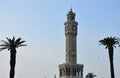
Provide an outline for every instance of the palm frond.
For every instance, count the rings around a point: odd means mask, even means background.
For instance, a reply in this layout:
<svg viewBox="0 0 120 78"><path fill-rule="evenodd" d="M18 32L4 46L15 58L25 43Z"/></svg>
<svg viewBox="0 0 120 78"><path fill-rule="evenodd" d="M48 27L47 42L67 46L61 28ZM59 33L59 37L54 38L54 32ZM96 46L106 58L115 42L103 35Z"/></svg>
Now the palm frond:
<svg viewBox="0 0 120 78"><path fill-rule="evenodd" d="M23 46L28 46L25 44L21 44L16 46L17 48Z"/></svg>
<svg viewBox="0 0 120 78"><path fill-rule="evenodd" d="M96 75L95 74L90 72L90 74L89 72L86 76L86 78L93 78L98 76Z"/></svg>
<svg viewBox="0 0 120 78"><path fill-rule="evenodd" d="M114 45L119 45L119 40L115 37L109 36L111 37L107 37L99 41L100 44L106 46L105 48L107 48L111 46L113 47L117 47Z"/></svg>
<svg viewBox="0 0 120 78"><path fill-rule="evenodd" d="M11 39L6 37L6 38L8 42L8 43L12 43L12 40Z"/></svg>
<svg viewBox="0 0 120 78"><path fill-rule="evenodd" d="M1 47L0 50L1 51L8 48L9 47Z"/></svg>
<svg viewBox="0 0 120 78"><path fill-rule="evenodd" d="M12 39L6 37L7 41L2 40L3 44L0 44L0 48L1 46L0 51L1 51L5 49L6 49L10 50L14 48L14 49L22 46L28 46L22 43L27 42L23 40L24 41L20 41L23 39L19 37L20 38L15 39L14 35Z"/></svg>
<svg viewBox="0 0 120 78"><path fill-rule="evenodd" d="M20 42L22 38L18 37L20 38L16 39L15 43L16 43Z"/></svg>
<svg viewBox="0 0 120 78"><path fill-rule="evenodd" d="M4 43L3 44L9 45L9 42L2 40L0 40Z"/></svg>
<svg viewBox="0 0 120 78"><path fill-rule="evenodd" d="M16 42L15 45L16 46L21 44L27 41L18 41L20 42Z"/></svg>
<svg viewBox="0 0 120 78"><path fill-rule="evenodd" d="M107 47L109 46L105 46L105 49L109 48Z"/></svg>
<svg viewBox="0 0 120 78"><path fill-rule="evenodd" d="M15 42L15 37L13 35L12 41Z"/></svg>
<svg viewBox="0 0 120 78"><path fill-rule="evenodd" d="M6 44L1 44L0 46L9 46Z"/></svg>

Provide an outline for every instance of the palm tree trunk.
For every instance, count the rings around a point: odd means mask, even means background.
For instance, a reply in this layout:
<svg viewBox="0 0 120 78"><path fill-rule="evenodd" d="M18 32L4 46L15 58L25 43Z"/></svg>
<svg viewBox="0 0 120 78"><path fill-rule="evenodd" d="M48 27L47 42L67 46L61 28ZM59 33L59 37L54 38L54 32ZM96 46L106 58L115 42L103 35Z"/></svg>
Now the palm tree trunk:
<svg viewBox="0 0 120 78"><path fill-rule="evenodd" d="M11 50L10 53L10 78L14 78L15 70L16 58L16 50L14 49L15 50Z"/></svg>
<svg viewBox="0 0 120 78"><path fill-rule="evenodd" d="M114 74L114 70L113 59L113 54L114 56L113 51L113 47L109 47L108 50L109 50L109 54L110 66L111 74L111 78L115 78Z"/></svg>

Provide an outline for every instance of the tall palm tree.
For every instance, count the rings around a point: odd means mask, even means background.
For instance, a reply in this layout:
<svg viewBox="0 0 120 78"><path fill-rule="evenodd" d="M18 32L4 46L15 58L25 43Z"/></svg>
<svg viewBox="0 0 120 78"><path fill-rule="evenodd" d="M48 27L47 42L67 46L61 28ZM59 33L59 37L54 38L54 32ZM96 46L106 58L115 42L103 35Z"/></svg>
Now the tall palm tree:
<svg viewBox="0 0 120 78"><path fill-rule="evenodd" d="M2 42L4 43L0 44L0 51L5 50L6 49L10 51L10 78L14 78L15 71L16 57L16 51L17 53L16 48L23 46L27 46L24 44L22 44L26 41L22 41L22 38L17 38L16 40L14 36L12 39L8 38L7 39L6 37L7 41L2 40Z"/></svg>
<svg viewBox="0 0 120 78"><path fill-rule="evenodd" d="M106 47L104 48L107 49L108 49L109 59L110 63L111 77L111 78L115 78L114 74L114 70L113 59L114 52L114 48L116 48L116 45L119 45L119 41L118 38L114 37L109 37L105 38L99 41L100 44Z"/></svg>
<svg viewBox="0 0 120 78"><path fill-rule="evenodd" d="M97 76L95 74L90 72L90 74L89 72L86 76L86 78L93 78Z"/></svg>

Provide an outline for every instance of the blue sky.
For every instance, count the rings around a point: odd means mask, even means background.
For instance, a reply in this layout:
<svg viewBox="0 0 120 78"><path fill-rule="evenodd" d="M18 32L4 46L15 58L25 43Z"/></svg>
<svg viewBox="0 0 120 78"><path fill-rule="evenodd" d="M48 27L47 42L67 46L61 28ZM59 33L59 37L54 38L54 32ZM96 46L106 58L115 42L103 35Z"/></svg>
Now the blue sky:
<svg viewBox="0 0 120 78"><path fill-rule="evenodd" d="M66 15L70 9L71 6L76 14L76 20L78 24L77 49L78 55L78 63L83 64L84 64L84 77L88 72L92 72L94 73L100 78L105 77L103 78L108 78L110 77L109 66L109 61L108 57L107 50L105 50L103 46L99 46L98 40L99 42L99 40L109 36L115 36L119 38L120 36L120 30L119 32L120 26L120 1L118 0L5 0L1 0L0 3L0 39L3 40L7 37L13 37L11 36L21 37L28 42L25 43L29 46L18 48L17 51L17 60L15 77L18 78L53 78L55 74L56 74L58 78L58 65L64 63L65 61L65 42L64 27L64 23L66 20ZM8 78L9 76L9 52L6 50L2 52L0 52L0 78ZM120 56L120 48L116 48L118 49L115 49L114 60L115 72L116 78L120 78Z"/></svg>

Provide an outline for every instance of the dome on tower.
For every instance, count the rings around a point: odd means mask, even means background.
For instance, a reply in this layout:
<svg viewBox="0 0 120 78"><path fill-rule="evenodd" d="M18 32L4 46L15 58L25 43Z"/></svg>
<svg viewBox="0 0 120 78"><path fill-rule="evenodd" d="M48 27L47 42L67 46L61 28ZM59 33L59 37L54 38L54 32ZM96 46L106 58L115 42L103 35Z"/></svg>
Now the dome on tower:
<svg viewBox="0 0 120 78"><path fill-rule="evenodd" d="M69 12L69 13L73 13L74 14L71 8Z"/></svg>
<svg viewBox="0 0 120 78"><path fill-rule="evenodd" d="M74 14L71 8L67 15L67 20L72 21L76 20L75 19L75 12Z"/></svg>

